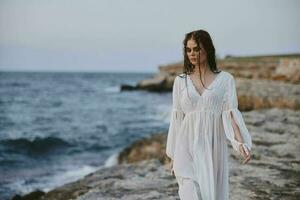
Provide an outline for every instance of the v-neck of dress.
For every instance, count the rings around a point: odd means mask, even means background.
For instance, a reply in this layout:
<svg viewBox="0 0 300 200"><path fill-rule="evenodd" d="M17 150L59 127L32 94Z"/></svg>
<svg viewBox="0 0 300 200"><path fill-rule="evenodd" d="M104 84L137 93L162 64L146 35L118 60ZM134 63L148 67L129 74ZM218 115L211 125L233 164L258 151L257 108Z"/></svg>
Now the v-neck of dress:
<svg viewBox="0 0 300 200"><path fill-rule="evenodd" d="M202 94L198 91L196 86L195 85L192 79L189 75L187 75L192 84L193 87L196 93L201 97L204 95L207 89L205 87L203 90ZM207 88L210 88L217 80L221 75L223 71L221 71L214 79L209 85Z"/></svg>

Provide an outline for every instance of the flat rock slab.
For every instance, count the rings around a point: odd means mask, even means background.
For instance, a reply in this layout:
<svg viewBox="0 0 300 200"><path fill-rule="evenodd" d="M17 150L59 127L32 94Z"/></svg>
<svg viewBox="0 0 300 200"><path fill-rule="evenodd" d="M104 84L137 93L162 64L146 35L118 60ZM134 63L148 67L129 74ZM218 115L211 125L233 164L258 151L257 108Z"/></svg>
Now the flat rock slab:
<svg viewBox="0 0 300 200"><path fill-rule="evenodd" d="M88 175L80 180L63 186L49 192L41 199L54 200L65 200L69 199L84 200L121 200L119 199L126 200L157 199L179 199L177 194L178 186L175 178L168 174L166 166L161 164L157 159L141 161L133 164L124 164L102 169Z"/></svg>

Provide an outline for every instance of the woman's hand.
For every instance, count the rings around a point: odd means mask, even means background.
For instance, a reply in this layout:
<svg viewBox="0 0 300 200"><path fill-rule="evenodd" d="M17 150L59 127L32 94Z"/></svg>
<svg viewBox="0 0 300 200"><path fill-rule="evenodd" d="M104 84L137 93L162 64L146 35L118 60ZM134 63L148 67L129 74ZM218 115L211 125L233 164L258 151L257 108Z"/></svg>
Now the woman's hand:
<svg viewBox="0 0 300 200"><path fill-rule="evenodd" d="M240 152L244 158L244 162L243 160L242 164L246 164L251 158L251 154L250 152L245 145L241 144L240 143L239 150Z"/></svg>
<svg viewBox="0 0 300 200"><path fill-rule="evenodd" d="M173 166L173 160L171 160L169 167L169 168L171 175L175 176L174 175L174 171L172 170Z"/></svg>

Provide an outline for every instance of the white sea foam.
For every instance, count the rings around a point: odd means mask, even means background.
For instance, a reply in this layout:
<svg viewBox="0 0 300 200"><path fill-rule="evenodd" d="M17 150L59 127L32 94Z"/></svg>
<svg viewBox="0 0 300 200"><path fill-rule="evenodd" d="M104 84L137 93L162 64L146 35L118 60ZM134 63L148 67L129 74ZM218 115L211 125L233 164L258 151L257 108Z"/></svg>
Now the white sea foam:
<svg viewBox="0 0 300 200"><path fill-rule="evenodd" d="M110 86L112 87L108 87L104 88L104 91L107 93L119 93L120 91L120 86Z"/></svg>
<svg viewBox="0 0 300 200"><path fill-rule="evenodd" d="M87 165L85 165L81 167L76 169L73 169L66 171L63 173L56 174L55 176L51 178L51 186L49 185L50 186L45 185L43 191L47 191L46 192L52 189L54 184L56 187L67 183L75 181L82 178L87 175L99 169L99 167L95 167Z"/></svg>
<svg viewBox="0 0 300 200"><path fill-rule="evenodd" d="M28 181L24 180L20 180L16 181L15 182L10 184L9 187L14 189L14 190L19 192L22 196L36 190L41 190L45 192L47 192L53 189L63 185L77 180L82 178L86 175L95 171L99 169L99 167L94 167L87 165L86 165L76 169L71 169L64 172L55 174L54 176L40 177L37 178L38 180L28 184Z"/></svg>
<svg viewBox="0 0 300 200"><path fill-rule="evenodd" d="M118 164L118 158L117 160L119 153L119 151L114 153L105 161L104 167L110 167Z"/></svg>

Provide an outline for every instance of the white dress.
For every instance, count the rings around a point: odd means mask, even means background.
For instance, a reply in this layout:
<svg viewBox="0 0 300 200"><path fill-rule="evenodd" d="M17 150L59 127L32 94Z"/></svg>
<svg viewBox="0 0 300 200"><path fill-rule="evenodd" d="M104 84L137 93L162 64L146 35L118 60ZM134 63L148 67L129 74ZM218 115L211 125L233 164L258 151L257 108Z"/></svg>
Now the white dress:
<svg viewBox="0 0 300 200"><path fill-rule="evenodd" d="M241 113L238 109L238 103L234 76L227 71L221 71L213 81L202 94L197 91L190 77L183 74L176 76L173 85L172 97L173 99L170 122L167 139L166 153L173 161L173 168L176 178L189 178L198 183L199 194L197 199L210 200L225 200L229 199L228 159L227 142L226 138L230 141L234 150L238 152L240 143L250 151L252 146L252 139L247 129ZM231 123L231 115L231 111L234 119L238 126L243 140L243 144L234 139L234 130Z"/></svg>

